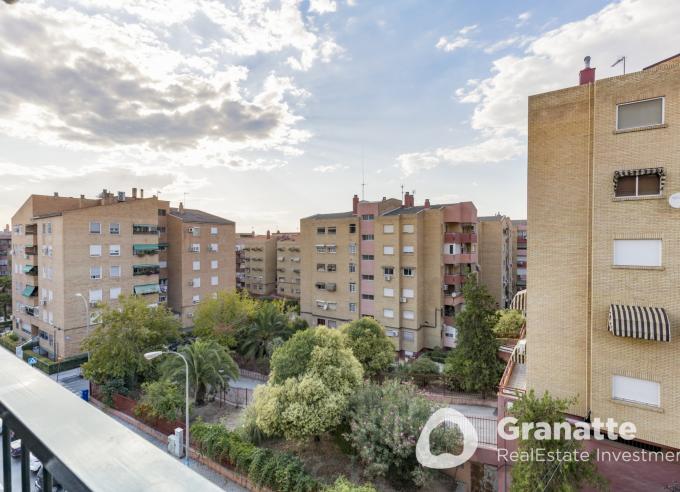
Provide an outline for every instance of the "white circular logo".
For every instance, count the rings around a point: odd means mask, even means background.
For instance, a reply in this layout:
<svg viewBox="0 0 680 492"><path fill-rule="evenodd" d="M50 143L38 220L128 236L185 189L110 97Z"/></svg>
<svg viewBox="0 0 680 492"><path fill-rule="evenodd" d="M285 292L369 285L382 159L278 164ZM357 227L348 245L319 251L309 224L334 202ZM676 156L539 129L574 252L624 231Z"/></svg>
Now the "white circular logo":
<svg viewBox="0 0 680 492"><path fill-rule="evenodd" d="M675 193L670 196L668 202L669 200L669 205L673 208L677 209L680 208L680 193Z"/></svg>
<svg viewBox="0 0 680 492"><path fill-rule="evenodd" d="M478 446L479 440L477 431L472 423L463 414L452 408L443 408L438 410L429 418L424 427L417 442L416 449L416 457L419 463L426 467L436 469L447 469L456 467L465 463L472 457ZM463 449L460 455L454 455L450 453L443 453L439 455L433 455L430 446L430 435L433 430L443 422L447 422L456 424L460 430L463 436Z"/></svg>

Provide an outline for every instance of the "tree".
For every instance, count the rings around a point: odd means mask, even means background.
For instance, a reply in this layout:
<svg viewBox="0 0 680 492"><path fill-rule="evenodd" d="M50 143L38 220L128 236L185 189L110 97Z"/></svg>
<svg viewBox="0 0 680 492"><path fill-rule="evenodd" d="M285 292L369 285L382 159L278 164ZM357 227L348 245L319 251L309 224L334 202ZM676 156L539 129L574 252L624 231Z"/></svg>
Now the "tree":
<svg viewBox="0 0 680 492"><path fill-rule="evenodd" d="M268 435L300 440L321 434L339 426L346 413L349 397L362 382L363 368L345 344L346 339L340 332L322 327L317 327L298 332L274 352L271 363L272 371L267 385L259 387L255 394L255 421L258 428Z"/></svg>
<svg viewBox="0 0 680 492"><path fill-rule="evenodd" d="M437 408L432 402L417 394L413 386L402 384L396 381L390 381L382 385L367 383L356 392L351 399L351 410L349 416L350 432L345 436L357 453L359 458L365 464L365 470L369 477L383 477L411 488L423 486L430 474L418 462L416 456L416 444L424 425ZM444 451L458 453L462 442L462 435L458 429L437 427L431 435L431 442L435 455Z"/></svg>
<svg viewBox="0 0 680 492"><path fill-rule="evenodd" d="M129 387L134 387L140 377L152 369L143 356L146 352L157 350L178 339L180 326L174 315L165 306L149 307L144 299L134 296L120 297L118 307L102 304L101 322L83 342L82 348L90 353L89 361L82 366L85 377L101 384L110 379L123 379Z"/></svg>
<svg viewBox="0 0 680 492"><path fill-rule="evenodd" d="M518 338L523 324L524 324L525 319L521 312L522 311L507 309L509 310L503 310L498 312L498 320L494 327L494 332L497 337L502 338Z"/></svg>
<svg viewBox="0 0 680 492"><path fill-rule="evenodd" d="M600 489L606 489L606 480L598 473L596 465L592 460L520 460L513 465L511 491L540 490L559 492L580 491L587 485ZM518 420L517 425L521 428L522 424L544 422L554 429L554 424L565 422L564 414L576 399L555 399L547 392L540 398L531 390L513 403L511 414ZM518 451L530 453L534 457L537 449L541 449L541 453L565 456L583 451L582 442L572 439L566 439L564 435L554 436L550 439L537 440L533 433L529 433L529 438L518 440Z"/></svg>
<svg viewBox="0 0 680 492"><path fill-rule="evenodd" d="M198 405L204 404L206 394L220 387L227 388L229 379L235 380L240 376L238 367L229 354L226 348L213 339L202 339L198 338L190 345L183 346L179 351L186 359L189 367L189 377L190 391L193 395L194 402ZM167 378L175 381L183 387L185 383L185 363L178 357L166 358L162 366L162 371Z"/></svg>
<svg viewBox="0 0 680 492"><path fill-rule="evenodd" d="M470 275L463 288L463 294L465 301L465 307L456 317L458 332L458 345L449 356L445 365L445 373L455 387L467 392L481 392L484 396L494 390L500 378L502 367L497 357L498 343L493 332L493 328L496 322L495 305L495 300L487 291L485 287L478 285L475 275Z"/></svg>
<svg viewBox="0 0 680 492"><path fill-rule="evenodd" d="M166 379L161 379L156 381L143 383L142 388L143 394L139 404L136 408L136 412L156 418L163 418L170 421L177 421L183 416L185 408L185 397L184 393L177 383Z"/></svg>
<svg viewBox="0 0 680 492"><path fill-rule="evenodd" d="M279 345L289 338L292 333L287 316L283 313L278 305L273 302L264 302L257 310L249 325L240 335L240 352L245 356L254 359L269 357Z"/></svg>
<svg viewBox="0 0 680 492"><path fill-rule="evenodd" d="M246 327L256 312L258 303L246 293L241 293L235 291L220 291L215 298L206 299L199 304L194 314L194 334L201 338L211 337L216 339L222 344L228 346L236 346L236 333L241 329Z"/></svg>
<svg viewBox="0 0 680 492"><path fill-rule="evenodd" d="M347 337L347 344L363 367L366 374L372 376L384 372L395 361L395 348L393 344L386 335L384 329L378 322L371 318L365 317L342 326L341 332Z"/></svg>
<svg viewBox="0 0 680 492"><path fill-rule="evenodd" d="M12 289L11 276L0 276L0 311L5 319L9 318L8 317L8 310L11 314L12 298Z"/></svg>

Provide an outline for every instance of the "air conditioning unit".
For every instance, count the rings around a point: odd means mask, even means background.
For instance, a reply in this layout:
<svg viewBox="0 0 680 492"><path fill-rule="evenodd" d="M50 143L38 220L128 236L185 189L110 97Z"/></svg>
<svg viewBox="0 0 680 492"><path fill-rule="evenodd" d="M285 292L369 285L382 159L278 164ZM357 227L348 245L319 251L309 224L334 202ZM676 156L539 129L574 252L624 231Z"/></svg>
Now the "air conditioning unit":
<svg viewBox="0 0 680 492"><path fill-rule="evenodd" d="M407 298L405 297L401 297L400 299L400 303L405 303L407 302Z"/></svg>

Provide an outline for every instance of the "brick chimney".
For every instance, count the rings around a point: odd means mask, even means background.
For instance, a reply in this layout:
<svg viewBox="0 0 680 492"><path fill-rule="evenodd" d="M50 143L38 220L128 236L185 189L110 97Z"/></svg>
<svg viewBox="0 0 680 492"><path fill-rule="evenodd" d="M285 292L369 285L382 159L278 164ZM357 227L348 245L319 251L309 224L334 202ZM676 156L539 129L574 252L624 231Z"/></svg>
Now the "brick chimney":
<svg viewBox="0 0 680 492"><path fill-rule="evenodd" d="M271 238L271 234L270 230L267 230L266 233L266 238L269 239Z"/></svg>
<svg viewBox="0 0 680 492"><path fill-rule="evenodd" d="M181 216L184 212L184 207L182 202L180 202L179 205L179 213Z"/></svg>
<svg viewBox="0 0 680 492"><path fill-rule="evenodd" d="M579 72L579 84L583 85L595 82L595 68L591 68L590 65L591 57L587 55L584 59L585 64L585 68Z"/></svg>
<svg viewBox="0 0 680 492"><path fill-rule="evenodd" d="M404 199L404 207L414 207L414 195L409 194L409 192L405 192Z"/></svg>
<svg viewBox="0 0 680 492"><path fill-rule="evenodd" d="M353 197L352 202L352 211L355 216L358 212L359 197L356 193Z"/></svg>
<svg viewBox="0 0 680 492"><path fill-rule="evenodd" d="M132 189L132 198L135 199L137 198L137 189L138 188L134 187Z"/></svg>
<svg viewBox="0 0 680 492"><path fill-rule="evenodd" d="M140 199L143 199L144 197L144 190L142 189L140 189Z"/></svg>
<svg viewBox="0 0 680 492"><path fill-rule="evenodd" d="M429 209L430 207L430 200L428 199L426 199L424 203L424 208Z"/></svg>

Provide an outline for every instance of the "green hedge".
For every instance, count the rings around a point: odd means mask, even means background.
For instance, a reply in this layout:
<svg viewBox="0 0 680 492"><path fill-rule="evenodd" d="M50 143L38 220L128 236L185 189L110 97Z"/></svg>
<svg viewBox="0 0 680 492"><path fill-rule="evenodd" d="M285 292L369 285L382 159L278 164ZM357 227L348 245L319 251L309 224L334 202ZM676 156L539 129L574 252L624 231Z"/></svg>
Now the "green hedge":
<svg viewBox="0 0 680 492"><path fill-rule="evenodd" d="M0 345L13 353L17 352L16 351L16 347L19 343L18 338L14 333L10 332L11 333L0 336Z"/></svg>
<svg viewBox="0 0 680 492"><path fill-rule="evenodd" d="M83 354L65 359L58 363L38 354L31 350L23 350L23 358L25 362L32 357L36 358L37 360L35 367L50 375L79 367L85 362L87 361L87 354Z"/></svg>
<svg viewBox="0 0 680 492"><path fill-rule="evenodd" d="M224 461L230 463L236 470L245 475L256 484L267 487L277 492L310 492L342 490L344 492L373 492L373 488L369 486L355 486L345 480L337 482L333 486L327 487L305 471L301 461L292 454L258 447L244 440L220 424L208 424L199 421L191 426L192 439L197 443L201 453L218 462Z"/></svg>

